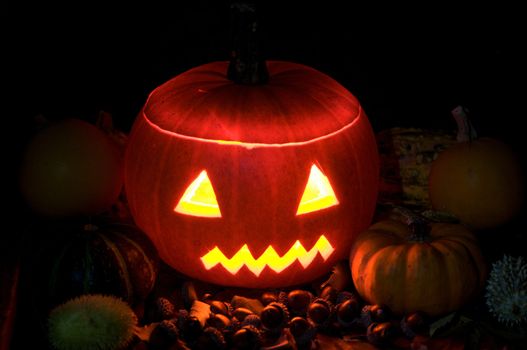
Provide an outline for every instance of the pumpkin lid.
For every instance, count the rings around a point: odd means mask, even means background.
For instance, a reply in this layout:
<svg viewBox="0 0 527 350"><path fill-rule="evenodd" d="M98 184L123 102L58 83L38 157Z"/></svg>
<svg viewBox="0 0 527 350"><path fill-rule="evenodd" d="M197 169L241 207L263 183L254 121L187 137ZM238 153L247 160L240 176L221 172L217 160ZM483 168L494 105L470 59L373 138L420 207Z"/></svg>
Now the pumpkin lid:
<svg viewBox="0 0 527 350"><path fill-rule="evenodd" d="M347 90L332 78L312 68L300 64L278 61L267 61L270 76L269 83L262 85L250 86L237 84L229 80L226 75L228 62L214 62L194 68L177 76L155 89L150 95L142 111L142 116L150 123L166 132L185 137L208 140L232 142L271 144L279 144L310 141L331 135L349 127L363 113L357 99Z"/></svg>

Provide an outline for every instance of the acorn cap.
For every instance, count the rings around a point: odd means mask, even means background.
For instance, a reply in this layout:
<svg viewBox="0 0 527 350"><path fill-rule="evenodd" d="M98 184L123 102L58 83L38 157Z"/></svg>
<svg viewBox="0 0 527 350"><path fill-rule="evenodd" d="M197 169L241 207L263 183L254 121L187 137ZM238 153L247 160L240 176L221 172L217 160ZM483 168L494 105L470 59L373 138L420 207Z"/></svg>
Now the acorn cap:
<svg viewBox="0 0 527 350"><path fill-rule="evenodd" d="M247 315L243 321L241 322L241 326L243 327L248 325L252 326L256 328L260 328L261 326L261 320L259 316L255 314L250 314L252 315Z"/></svg>
<svg viewBox="0 0 527 350"><path fill-rule="evenodd" d="M252 326L244 326L235 333L232 338L233 342L235 348L239 350L255 350L260 349L263 342L262 338L261 333L258 329Z"/></svg>
<svg viewBox="0 0 527 350"><path fill-rule="evenodd" d="M292 315L297 316L305 316L307 312L308 308L310 304L314 298L313 294L305 290L297 289L293 290L287 294L287 306Z"/></svg>
<svg viewBox="0 0 527 350"><path fill-rule="evenodd" d="M302 317L297 316L292 319L289 323L289 330L295 339L296 343L299 345L307 344L316 337L316 329L312 323L308 320Z"/></svg>
<svg viewBox="0 0 527 350"><path fill-rule="evenodd" d="M199 338L196 344L196 349L201 350L220 350L225 349L227 345L222 333L217 329L213 327L206 327L203 332Z"/></svg>
<svg viewBox="0 0 527 350"><path fill-rule="evenodd" d="M327 326L330 322L331 316L333 312L334 308L331 302L325 299L317 298L310 304L308 310L307 315L308 313L308 319L312 321L316 326L323 327Z"/></svg>
<svg viewBox="0 0 527 350"><path fill-rule="evenodd" d="M160 297L156 299L155 306L156 311L155 316L155 321L158 321L172 319L175 315L175 307L171 301L166 298L162 297Z"/></svg>
<svg viewBox="0 0 527 350"><path fill-rule="evenodd" d="M345 326L351 325L356 319L360 319L361 311L360 306L355 298L350 298L337 305L336 310L337 319L339 323Z"/></svg>
<svg viewBox="0 0 527 350"><path fill-rule="evenodd" d="M289 313L287 308L284 304L276 302L272 302L264 308L260 316L263 328L267 330L273 331L281 329L285 327L289 319Z"/></svg>

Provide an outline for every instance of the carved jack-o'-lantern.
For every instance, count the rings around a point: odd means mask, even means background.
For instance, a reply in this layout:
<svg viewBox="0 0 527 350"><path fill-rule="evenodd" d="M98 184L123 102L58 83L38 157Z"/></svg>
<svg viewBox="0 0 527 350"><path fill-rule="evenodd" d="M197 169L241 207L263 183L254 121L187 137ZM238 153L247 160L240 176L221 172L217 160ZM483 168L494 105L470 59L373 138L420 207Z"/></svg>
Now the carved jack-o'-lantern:
<svg viewBox="0 0 527 350"><path fill-rule="evenodd" d="M227 62L210 63L190 70L174 78L153 91L133 126L126 155L125 184L130 207L137 224L150 236L163 260L177 270L195 278L219 284L252 287L286 286L310 281L328 271L336 261L347 257L355 236L369 226L376 201L378 177L378 156L374 136L367 118L356 99L345 88L324 74L303 65L276 61L268 62L269 82L263 85L249 86L234 83L226 78Z"/></svg>

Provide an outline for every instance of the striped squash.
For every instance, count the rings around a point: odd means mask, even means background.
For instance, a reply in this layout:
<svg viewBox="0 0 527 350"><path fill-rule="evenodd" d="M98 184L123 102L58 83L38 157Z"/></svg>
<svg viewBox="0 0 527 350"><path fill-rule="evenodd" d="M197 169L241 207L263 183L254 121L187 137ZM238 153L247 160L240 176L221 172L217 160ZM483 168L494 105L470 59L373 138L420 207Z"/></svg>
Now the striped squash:
<svg viewBox="0 0 527 350"><path fill-rule="evenodd" d="M93 225L85 225L83 229L75 233L70 232L66 240L56 245L55 250L48 255L52 259L48 267L48 300L52 305L61 303L70 298L84 294L97 294L114 295L121 298L132 305L136 305L145 299L152 290L158 273L158 262L157 253L154 247L147 237L135 226L122 224L113 224L98 228Z"/></svg>

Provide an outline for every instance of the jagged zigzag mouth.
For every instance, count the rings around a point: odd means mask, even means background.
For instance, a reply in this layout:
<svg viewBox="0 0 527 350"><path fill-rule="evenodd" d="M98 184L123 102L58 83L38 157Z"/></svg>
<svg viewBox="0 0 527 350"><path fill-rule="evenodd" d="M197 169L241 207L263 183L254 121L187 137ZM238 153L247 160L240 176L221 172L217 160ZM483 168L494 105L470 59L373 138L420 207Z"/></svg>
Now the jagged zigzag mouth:
<svg viewBox="0 0 527 350"><path fill-rule="evenodd" d="M270 245L256 260L253 256L247 244L243 245L230 259L226 257L220 249L216 246L201 258L204 267L209 270L219 264L232 274L235 274L245 265L254 275L259 276L266 266L278 273L284 270L298 260L305 269L313 262L318 252L325 262L335 250L331 244L323 234L308 252L298 239L287 252L283 256L279 256L275 249Z"/></svg>

